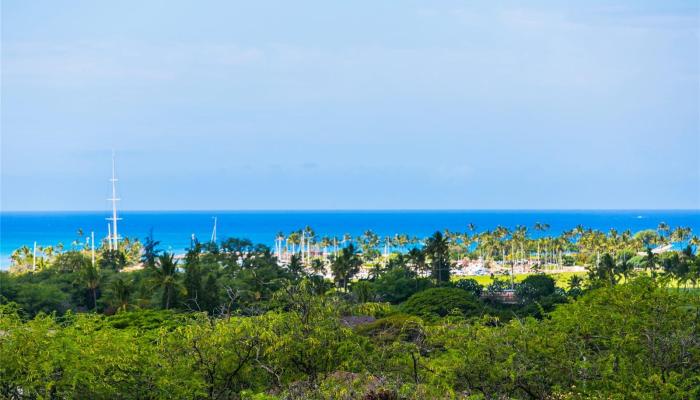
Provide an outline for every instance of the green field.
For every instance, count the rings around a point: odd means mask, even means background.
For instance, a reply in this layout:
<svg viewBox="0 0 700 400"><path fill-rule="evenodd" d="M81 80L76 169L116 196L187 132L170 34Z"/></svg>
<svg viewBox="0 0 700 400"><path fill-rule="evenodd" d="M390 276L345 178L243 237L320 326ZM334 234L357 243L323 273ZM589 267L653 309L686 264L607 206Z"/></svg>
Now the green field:
<svg viewBox="0 0 700 400"><path fill-rule="evenodd" d="M578 275L585 278L586 272L563 272L561 273L549 273L555 280L556 285L562 288L566 288L569 280L571 276ZM480 284L484 286L490 285L493 281L490 275L479 275L477 276L466 276L454 277L453 280L470 279L474 279ZM534 273L530 273L528 274L515 274L515 281L518 282L524 280L527 276L535 274ZM502 279L507 278L509 276L497 275L495 276Z"/></svg>
<svg viewBox="0 0 700 400"><path fill-rule="evenodd" d="M551 273L547 274L554 278L556 286L567 289L569 279L573 276L576 275L586 278L586 272L562 272L560 273ZM493 280L490 275L477 275L473 276L461 276L451 278L455 281L466 279L473 279L485 287L491 284ZM680 290L693 294L700 295L700 288L686 287L681 287ZM535 273L530 273L528 274L515 274L515 282L520 282L530 275ZM671 279L668 283L668 291L677 291L676 281ZM501 279L508 279L508 276L502 275L497 275L495 276ZM640 274L648 274L648 272L640 272ZM624 283L624 279L621 278L620 283Z"/></svg>

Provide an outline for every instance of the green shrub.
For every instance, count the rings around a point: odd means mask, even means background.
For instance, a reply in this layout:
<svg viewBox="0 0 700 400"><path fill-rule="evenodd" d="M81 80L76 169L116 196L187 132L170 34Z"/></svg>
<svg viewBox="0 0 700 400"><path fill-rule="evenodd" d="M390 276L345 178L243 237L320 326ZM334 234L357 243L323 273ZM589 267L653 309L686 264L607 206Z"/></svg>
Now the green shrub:
<svg viewBox="0 0 700 400"><path fill-rule="evenodd" d="M404 301L414 294L427 288L431 285L429 279L417 277L415 272L402 268L395 268L385 272L373 282L374 291L381 301L386 301L393 304L397 304Z"/></svg>
<svg viewBox="0 0 700 400"><path fill-rule="evenodd" d="M465 290L470 293L477 297L480 297L483 291L483 286L474 279L461 279L455 283L455 287Z"/></svg>
<svg viewBox="0 0 700 400"><path fill-rule="evenodd" d="M48 313L56 312L61 315L69 309L68 299L68 295L63 292L55 285L45 283L41 283L27 283L19 285L18 284L15 301L24 312L30 315L35 315L41 312Z"/></svg>
<svg viewBox="0 0 700 400"><path fill-rule="evenodd" d="M182 314L169 310L139 310L135 311L121 312L106 318L107 324L112 327L118 329L136 328L140 330L156 330L160 328L165 328L170 330L184 323L189 319L191 319L197 314Z"/></svg>
<svg viewBox="0 0 700 400"><path fill-rule="evenodd" d="M368 281L364 280L360 280L352 283L350 288L355 301L359 303L364 303L372 301L375 299L375 295L372 284Z"/></svg>
<svg viewBox="0 0 700 400"><path fill-rule="evenodd" d="M423 323L421 319L415 316L404 314L396 314L385 318L379 319L371 323L360 325L355 328L355 332L361 335L371 337L376 341L382 343L392 343L398 339L407 341L417 334L422 328Z"/></svg>
<svg viewBox="0 0 700 400"><path fill-rule="evenodd" d="M464 316L468 317L480 314L483 308L478 299L472 294L462 289L454 288L431 288L413 295L405 302L400 306L400 310L405 313L415 315L432 318L437 317L443 317L451 313L456 310Z"/></svg>
<svg viewBox="0 0 700 400"><path fill-rule="evenodd" d="M538 274L534 275L530 275L523 280L516 288L516 294L522 301L527 302L535 301L543 297L554 294L555 290L555 281L551 276L543 274Z"/></svg>
<svg viewBox="0 0 700 400"><path fill-rule="evenodd" d="M509 279L499 279L498 277L494 277L492 283L487 286L486 289L489 294L493 294L507 290L511 288L511 284Z"/></svg>
<svg viewBox="0 0 700 400"><path fill-rule="evenodd" d="M377 318L385 317L395 312L393 306L388 303L368 302L351 306L347 311L348 315L359 316L369 316Z"/></svg>

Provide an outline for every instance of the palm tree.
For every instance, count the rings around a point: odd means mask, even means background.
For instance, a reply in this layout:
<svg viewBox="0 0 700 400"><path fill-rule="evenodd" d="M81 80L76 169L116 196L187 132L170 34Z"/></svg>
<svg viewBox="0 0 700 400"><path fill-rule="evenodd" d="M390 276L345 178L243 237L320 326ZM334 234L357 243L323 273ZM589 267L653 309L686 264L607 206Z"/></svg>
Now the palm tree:
<svg viewBox="0 0 700 400"><path fill-rule="evenodd" d="M333 252L333 258L336 258L338 253L338 243L339 241L337 236L334 236L330 239L332 240Z"/></svg>
<svg viewBox="0 0 700 400"><path fill-rule="evenodd" d="M389 245L392 250L401 248L400 247L400 242L399 235L398 233L391 236L387 236L387 239L389 243Z"/></svg>
<svg viewBox="0 0 700 400"><path fill-rule="evenodd" d="M632 235L631 230L627 229L628 230L623 231L620 237L620 244L623 250L628 250L631 244L632 239Z"/></svg>
<svg viewBox="0 0 700 400"><path fill-rule="evenodd" d="M453 245L454 249L457 254L457 259L460 260L467 257L469 252L469 248L470 240L469 234L465 233L455 233L455 239ZM461 255L463 251L464 255Z"/></svg>
<svg viewBox="0 0 700 400"><path fill-rule="evenodd" d="M410 243L411 244L416 245L423 244L423 240L420 238L416 236L412 236L409 241Z"/></svg>
<svg viewBox="0 0 700 400"><path fill-rule="evenodd" d="M610 254L606 252L603 255L598 265L599 278L607 280L613 287L617 282L617 266L613 258Z"/></svg>
<svg viewBox="0 0 700 400"><path fill-rule="evenodd" d="M325 237L322 237L320 244L322 248L322 252L324 257L327 256L328 252L328 248L331 244L332 243L330 238L327 236L323 236Z"/></svg>
<svg viewBox="0 0 700 400"><path fill-rule="evenodd" d="M407 234L399 234L397 240L397 244L402 251L405 251L406 246L409 242L409 238Z"/></svg>
<svg viewBox="0 0 700 400"><path fill-rule="evenodd" d="M650 270L652 274L652 278L656 276L656 254L650 249L652 248L647 248L646 255L642 263L644 269L646 270Z"/></svg>
<svg viewBox="0 0 700 400"><path fill-rule="evenodd" d="M311 270L313 274L317 275L321 275L325 274L325 270L324 261L318 258L316 258L312 260L311 265Z"/></svg>
<svg viewBox="0 0 700 400"><path fill-rule="evenodd" d="M285 240L285 236L283 232L282 231L278 231L276 235L276 250L277 254L276 255L277 257L281 257L282 253L283 253L282 244Z"/></svg>
<svg viewBox="0 0 700 400"><path fill-rule="evenodd" d="M493 250L493 241L494 243L493 237L490 231L486 231L479 234L477 238L477 250L480 254L480 258L484 260L486 263L492 254Z"/></svg>
<svg viewBox="0 0 700 400"><path fill-rule="evenodd" d="M154 268L156 263L156 259L159 257L160 251L158 248L160 241L156 241L153 236L153 230L151 229L145 239L143 246L143 251L141 259L145 266L150 268Z"/></svg>
<svg viewBox="0 0 700 400"><path fill-rule="evenodd" d="M154 285L162 290L162 304L165 309L169 309L178 288L179 290L180 284L177 279L177 262L172 254L166 252L158 257L156 268L152 280Z"/></svg>
<svg viewBox="0 0 700 400"><path fill-rule="evenodd" d="M700 237L696 236L692 236L689 240L689 244L690 246L694 246L697 249L700 245Z"/></svg>
<svg viewBox="0 0 700 400"><path fill-rule="evenodd" d="M53 246L48 245L50 246L43 247L39 247L37 248L42 250L41 251L42 256L39 261L41 262L41 268L39 269L42 269L48 265L50 265L53 263L53 259L54 251Z"/></svg>
<svg viewBox="0 0 700 400"><path fill-rule="evenodd" d="M30 249L25 245L13 251L11 255L11 260L13 265L21 267L32 266L32 253Z"/></svg>
<svg viewBox="0 0 700 400"><path fill-rule="evenodd" d="M629 262L626 252L623 251L620 259L617 264L617 272L624 277L625 282L628 282L630 278L634 271L634 265Z"/></svg>
<svg viewBox="0 0 700 400"><path fill-rule="evenodd" d="M536 222L534 226L534 229L542 233L549 229L550 225L545 223ZM537 254L538 264L541 264L540 249L540 244L541 240L539 238L537 241Z"/></svg>
<svg viewBox="0 0 700 400"><path fill-rule="evenodd" d="M359 239L360 245L362 252L363 258L367 261L371 261L377 251L377 246L380 244L381 240L379 236L371 230L366 230Z"/></svg>
<svg viewBox="0 0 700 400"><path fill-rule="evenodd" d="M649 230L645 230L637 232L634 236L634 240L636 240L639 244L641 246L646 250L653 248L659 241L660 237L657 231L650 229Z"/></svg>
<svg viewBox="0 0 700 400"><path fill-rule="evenodd" d="M302 264L300 255L293 252L288 262L287 268L291 273L294 277L299 278L304 275L304 267Z"/></svg>
<svg viewBox="0 0 700 400"><path fill-rule="evenodd" d="M305 259L307 263L309 263L311 258L311 248L316 242L316 235L314 231L310 226L306 226L304 229L303 233L306 240L306 257Z"/></svg>
<svg viewBox="0 0 700 400"><path fill-rule="evenodd" d="M667 239L668 234L671 230L669 225L664 222L660 222L657 227L657 231L663 242L664 241L665 242L668 238Z"/></svg>
<svg viewBox="0 0 700 400"><path fill-rule="evenodd" d="M296 247L297 245L301 245L301 233L300 231L297 231L290 233L287 240L292 247L291 251L293 254L297 253ZM304 250L300 248L300 253Z"/></svg>
<svg viewBox="0 0 700 400"><path fill-rule="evenodd" d="M79 228L76 233L77 235L77 237L71 244L74 250L79 250L78 247L82 242L83 230Z"/></svg>
<svg viewBox="0 0 700 400"><path fill-rule="evenodd" d="M93 310L97 310L96 309L97 288L101 285L102 275L98 267L91 264L86 264L81 268L80 272L80 276L81 280L86 287L91 291L93 302Z"/></svg>
<svg viewBox="0 0 700 400"><path fill-rule="evenodd" d="M499 246L501 250L501 259L502 263L506 263L506 247L504 244L505 240L508 236L510 232L507 227L497 226L494 232L495 236L500 242Z"/></svg>
<svg viewBox="0 0 700 400"><path fill-rule="evenodd" d="M527 234L527 227L518 225L513 234L513 242L514 246L519 252L519 262L520 264L525 256L524 251L525 244L527 241L528 232Z"/></svg>
<svg viewBox="0 0 700 400"><path fill-rule="evenodd" d="M362 262L356 253L354 245L351 242L348 246L343 248L337 258L332 262L331 267L335 282L342 287L345 292L347 292L348 282L359 272Z"/></svg>
<svg viewBox="0 0 700 400"><path fill-rule="evenodd" d="M692 233L692 229L688 227L677 227L672 231L671 236L671 241L678 243L683 243L689 239Z"/></svg>
<svg viewBox="0 0 700 400"><path fill-rule="evenodd" d="M425 253L419 249L414 247L408 253L408 258L410 263L413 267L415 273L416 281L416 290L418 287L418 281L420 277L421 273L427 269Z"/></svg>
<svg viewBox="0 0 700 400"><path fill-rule="evenodd" d="M582 289L583 279L581 276L577 275L573 275L569 278L568 283L568 287L569 291L577 290L581 290Z"/></svg>
<svg viewBox="0 0 700 400"><path fill-rule="evenodd" d="M112 305L116 308L118 312L127 310L129 306L130 297L133 290L133 283L132 281L121 276L117 276L110 284L110 289L112 300Z"/></svg>
<svg viewBox="0 0 700 400"><path fill-rule="evenodd" d="M449 282L450 276L449 243L447 237L443 235L440 231L436 231L426 242L425 253L429 255L433 278L435 279L436 284Z"/></svg>
<svg viewBox="0 0 700 400"><path fill-rule="evenodd" d="M611 228L608 233L607 238L608 239L607 244L607 248L606 250L612 253L613 257L616 257L617 250L619 247L619 243L620 237L616 229L612 228Z"/></svg>
<svg viewBox="0 0 700 400"><path fill-rule="evenodd" d="M447 240L448 244L448 254L450 257L450 259L459 260L461 251L461 234L456 232L452 232L446 229L444 232L444 236Z"/></svg>
<svg viewBox="0 0 700 400"><path fill-rule="evenodd" d="M680 289L681 284L685 284L689 280L690 262L692 258L692 254L689 248L683 251L672 253L670 257L665 257L663 260L663 268L668 276L676 280L677 289Z"/></svg>
<svg viewBox="0 0 700 400"><path fill-rule="evenodd" d="M560 270L562 266L563 262L562 257L563 253L567 248L569 242L566 236L561 236L556 238L555 242L556 256L556 267Z"/></svg>
<svg viewBox="0 0 700 400"><path fill-rule="evenodd" d="M393 245L391 236L386 236L384 239L384 253L383 255L385 259L391 254L394 245Z"/></svg>

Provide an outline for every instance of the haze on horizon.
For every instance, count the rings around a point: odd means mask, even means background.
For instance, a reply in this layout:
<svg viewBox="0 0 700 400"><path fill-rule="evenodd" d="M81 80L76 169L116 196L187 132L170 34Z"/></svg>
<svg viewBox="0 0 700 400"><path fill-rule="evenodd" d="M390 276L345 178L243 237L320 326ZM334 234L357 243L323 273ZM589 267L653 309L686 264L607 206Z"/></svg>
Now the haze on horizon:
<svg viewBox="0 0 700 400"><path fill-rule="evenodd" d="M118 1L2 1L2 93L0 210L107 210L111 149L116 150L121 208L134 210L253 209L611 209L700 208L700 149L699 4L695 1L550 2L366 1L348 3L265 1L248 2Z"/></svg>

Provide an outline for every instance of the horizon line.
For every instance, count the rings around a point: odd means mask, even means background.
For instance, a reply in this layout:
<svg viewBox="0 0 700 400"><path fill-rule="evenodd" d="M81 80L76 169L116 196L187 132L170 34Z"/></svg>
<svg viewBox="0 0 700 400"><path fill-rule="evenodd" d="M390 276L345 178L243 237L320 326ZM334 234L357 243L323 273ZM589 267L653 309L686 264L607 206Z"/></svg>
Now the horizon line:
<svg viewBox="0 0 700 400"><path fill-rule="evenodd" d="M250 208L235 209L121 209L120 212L234 212L460 212L505 211L700 211L700 208L359 208L355 209L351 208L320 208L298 209L268 208L262 208L258 209ZM109 210L99 209L78 209L48 210L32 209L28 210L14 209L8 210L0 210L0 213L80 213L109 212Z"/></svg>

